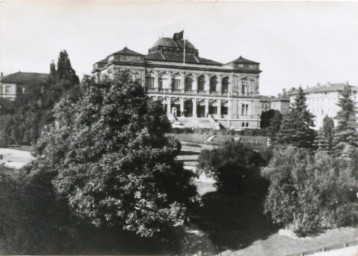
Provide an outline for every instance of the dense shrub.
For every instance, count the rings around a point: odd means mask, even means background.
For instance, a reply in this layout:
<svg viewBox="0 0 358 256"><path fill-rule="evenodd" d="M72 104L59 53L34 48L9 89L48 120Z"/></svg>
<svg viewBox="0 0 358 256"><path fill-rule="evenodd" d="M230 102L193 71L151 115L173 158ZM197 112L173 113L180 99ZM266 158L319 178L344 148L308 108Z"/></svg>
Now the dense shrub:
<svg viewBox="0 0 358 256"><path fill-rule="evenodd" d="M246 193L257 192L261 194L265 192L265 188L267 184L264 179L260 176L260 167L266 163L260 154L240 143L233 141L228 141L225 145L219 148L211 150L203 150L199 157L199 167L213 175L216 181L216 186L220 192L227 194L241 195ZM260 190L262 191L257 191L256 189Z"/></svg>
<svg viewBox="0 0 358 256"><path fill-rule="evenodd" d="M357 160L351 158L347 156L342 156L338 158L334 158L324 152L319 152L314 155L313 151L291 147L285 147L281 148L276 148L269 166L265 168L264 175L269 178L271 183L265 203L265 211L270 214L274 222L281 225L292 229L298 235L303 236L313 234L323 229L355 224L357 220L358 206L355 194L358 189L358 183L354 173Z"/></svg>
<svg viewBox="0 0 358 256"><path fill-rule="evenodd" d="M74 248L75 238L71 228L72 224L71 215L68 210L67 205L63 199L57 196L51 183L51 173L45 173L40 175L13 178L3 173L0 178L0 253L5 254L44 254L60 252L69 253L71 247ZM5 171L4 167L0 167L1 174ZM13 172L12 169L7 172Z"/></svg>

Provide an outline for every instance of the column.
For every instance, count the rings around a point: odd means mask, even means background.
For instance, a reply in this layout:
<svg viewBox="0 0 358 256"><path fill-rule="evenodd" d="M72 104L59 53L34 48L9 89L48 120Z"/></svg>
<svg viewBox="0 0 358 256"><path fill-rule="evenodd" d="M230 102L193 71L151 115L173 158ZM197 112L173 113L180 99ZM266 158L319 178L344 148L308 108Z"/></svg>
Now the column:
<svg viewBox="0 0 358 256"><path fill-rule="evenodd" d="M154 89L155 91L159 91L159 76L158 71L154 71Z"/></svg>
<svg viewBox="0 0 358 256"><path fill-rule="evenodd" d="M170 114L171 112L171 99L172 98L168 97L167 104L167 114Z"/></svg>
<svg viewBox="0 0 358 256"><path fill-rule="evenodd" d="M219 98L217 101L217 114L220 119L221 117L221 101Z"/></svg>
<svg viewBox="0 0 358 256"><path fill-rule="evenodd" d="M180 110L181 116L184 116L184 98L180 98Z"/></svg>
<svg viewBox="0 0 358 256"><path fill-rule="evenodd" d="M228 102L228 117L231 118L232 112L233 103L232 105L232 99L229 99Z"/></svg>
<svg viewBox="0 0 358 256"><path fill-rule="evenodd" d="M207 117L209 113L209 99L205 99L205 117Z"/></svg>
<svg viewBox="0 0 358 256"><path fill-rule="evenodd" d="M197 78L198 80L198 75L194 73L193 76L193 90L196 94L198 91L198 82Z"/></svg>
<svg viewBox="0 0 358 256"><path fill-rule="evenodd" d="M183 71L182 73L180 73L181 80L179 81L181 81L180 84L181 82L180 87L182 92L184 93L185 91L185 75Z"/></svg>
<svg viewBox="0 0 358 256"><path fill-rule="evenodd" d="M228 92L232 94L230 95L234 95L235 94L236 96L238 91L236 85L235 87L236 80L232 74L230 77L229 75L229 79Z"/></svg>
<svg viewBox="0 0 358 256"><path fill-rule="evenodd" d="M193 113L192 111L193 115L191 115L195 118L197 118L197 100L195 97L193 100L192 98L193 106Z"/></svg>
<svg viewBox="0 0 358 256"><path fill-rule="evenodd" d="M220 74L218 75L217 76L217 88L218 94L220 94L221 96L222 92L222 75Z"/></svg>
<svg viewBox="0 0 358 256"><path fill-rule="evenodd" d="M168 92L172 92L172 86L173 88L172 81L172 72L168 72L168 81L169 79L168 84Z"/></svg>

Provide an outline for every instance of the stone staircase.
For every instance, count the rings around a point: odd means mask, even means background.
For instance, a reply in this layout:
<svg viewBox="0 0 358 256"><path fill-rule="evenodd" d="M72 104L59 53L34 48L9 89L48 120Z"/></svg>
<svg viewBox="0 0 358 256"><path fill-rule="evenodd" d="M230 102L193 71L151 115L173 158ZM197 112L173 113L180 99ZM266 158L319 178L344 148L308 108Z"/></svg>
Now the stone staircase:
<svg viewBox="0 0 358 256"><path fill-rule="evenodd" d="M213 116L209 114L208 117L208 119L211 124L214 128L216 130L220 130L221 128L220 124L215 120Z"/></svg>
<svg viewBox="0 0 358 256"><path fill-rule="evenodd" d="M173 128L181 128L186 127L180 122L179 122L178 118L173 115L174 114L169 113L168 115L167 113L167 116Z"/></svg>

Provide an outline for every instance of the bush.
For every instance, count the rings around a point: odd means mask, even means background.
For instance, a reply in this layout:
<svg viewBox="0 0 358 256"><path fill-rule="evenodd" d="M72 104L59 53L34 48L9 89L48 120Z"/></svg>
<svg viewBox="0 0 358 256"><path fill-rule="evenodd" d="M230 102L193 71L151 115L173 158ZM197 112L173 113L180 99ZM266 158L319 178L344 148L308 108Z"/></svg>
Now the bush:
<svg viewBox="0 0 358 256"><path fill-rule="evenodd" d="M219 148L211 150L203 150L199 157L199 167L213 175L216 181L216 186L220 192L226 194L241 195L249 192L250 193L256 190L258 184L265 185L265 183L260 175L260 166L265 164L264 160L261 155L253 150L246 147L242 144L234 141L228 141L225 145ZM265 186L259 186L263 189L260 193L265 191Z"/></svg>
<svg viewBox="0 0 358 256"><path fill-rule="evenodd" d="M358 191L358 183L354 175L354 168L350 161L340 158L336 159L323 152L319 152L315 154L309 150L290 147L282 147L275 150L269 166L264 170L264 174L271 182L265 202L265 211L270 214L274 222L283 226L290 228L299 236L304 236L313 234L323 229L355 224L356 223L358 206L355 196L355 192Z"/></svg>
<svg viewBox="0 0 358 256"><path fill-rule="evenodd" d="M60 251L64 253L71 251L75 242L74 235L71 231L71 216L64 200L57 196L51 183L51 177L50 173L26 177L20 177L14 179L5 174L0 175L0 254L52 254ZM6 171L1 166L1 172Z"/></svg>

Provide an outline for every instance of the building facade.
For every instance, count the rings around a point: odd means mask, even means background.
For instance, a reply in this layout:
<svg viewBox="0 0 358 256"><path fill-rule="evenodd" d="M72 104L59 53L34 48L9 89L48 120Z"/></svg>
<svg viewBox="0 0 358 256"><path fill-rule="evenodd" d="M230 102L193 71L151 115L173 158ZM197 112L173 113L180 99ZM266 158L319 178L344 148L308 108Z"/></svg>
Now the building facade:
<svg viewBox="0 0 358 256"><path fill-rule="evenodd" d="M344 88L347 84L339 83L331 84L330 83L326 85L319 85L303 90L306 96L306 100L307 108L314 116L315 129L319 130L323 125L323 120L326 115L334 120L335 126L337 126L337 122L334 118L337 114L340 109L338 105L338 101L340 97L340 92L342 92ZM353 94L352 100L357 103L357 89L355 86L349 85L351 87ZM291 105L292 103L293 105L296 95L294 92L290 98Z"/></svg>
<svg viewBox="0 0 358 256"><path fill-rule="evenodd" d="M187 127L241 129L253 129L260 128L260 117L261 111L259 99L259 78L260 72L259 63L240 57L228 63L224 64L200 57L199 52L188 40L179 39L175 38L161 38L148 50L148 54L144 55L133 51L125 47L122 51L113 53L106 58L94 64L92 73L98 79L107 76L111 77L117 71L129 71L134 79L142 83L147 89L148 95L156 100L160 100L166 108L168 117L174 126Z"/></svg>
<svg viewBox="0 0 358 256"><path fill-rule="evenodd" d="M11 74L5 76L1 76L0 81L0 98L4 98L12 100L14 100L19 93L25 93L26 88L27 86L31 86L32 83L41 83L45 81L49 78L49 74L39 73L23 72L19 72Z"/></svg>

